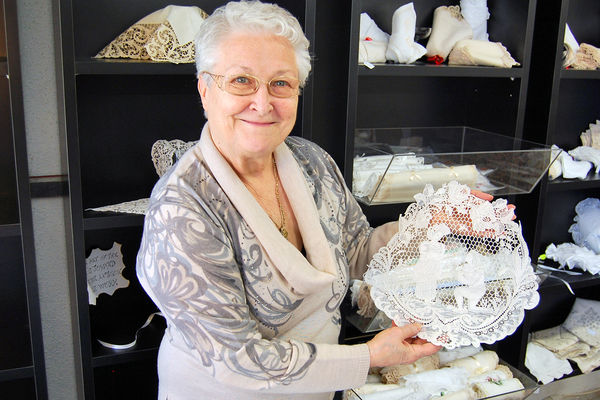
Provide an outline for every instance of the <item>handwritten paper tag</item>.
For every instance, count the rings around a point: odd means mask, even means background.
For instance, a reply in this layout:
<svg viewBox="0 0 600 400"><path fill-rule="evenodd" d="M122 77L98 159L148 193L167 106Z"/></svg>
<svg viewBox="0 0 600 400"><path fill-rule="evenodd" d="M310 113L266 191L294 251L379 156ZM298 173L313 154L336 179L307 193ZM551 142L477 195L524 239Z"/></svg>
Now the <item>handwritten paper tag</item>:
<svg viewBox="0 0 600 400"><path fill-rule="evenodd" d="M97 297L103 293L111 295L119 288L124 288L129 286L129 281L122 276L122 272L125 267L122 257L121 248L121 244L114 242L112 248L108 250L93 249L90 255L86 258L86 263L88 290L89 304L95 305Z"/></svg>

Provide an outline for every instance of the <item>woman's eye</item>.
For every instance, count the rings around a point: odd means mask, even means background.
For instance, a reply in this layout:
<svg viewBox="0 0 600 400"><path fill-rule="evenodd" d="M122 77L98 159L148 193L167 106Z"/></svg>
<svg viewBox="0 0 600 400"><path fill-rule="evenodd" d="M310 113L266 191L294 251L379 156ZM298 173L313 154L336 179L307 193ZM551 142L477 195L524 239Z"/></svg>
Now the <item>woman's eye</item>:
<svg viewBox="0 0 600 400"><path fill-rule="evenodd" d="M246 84L250 83L250 79L248 77L242 76L238 76L234 78L234 83L239 84Z"/></svg>
<svg viewBox="0 0 600 400"><path fill-rule="evenodd" d="M278 87L282 87L291 86L290 83L284 80L277 80L273 82L273 85Z"/></svg>

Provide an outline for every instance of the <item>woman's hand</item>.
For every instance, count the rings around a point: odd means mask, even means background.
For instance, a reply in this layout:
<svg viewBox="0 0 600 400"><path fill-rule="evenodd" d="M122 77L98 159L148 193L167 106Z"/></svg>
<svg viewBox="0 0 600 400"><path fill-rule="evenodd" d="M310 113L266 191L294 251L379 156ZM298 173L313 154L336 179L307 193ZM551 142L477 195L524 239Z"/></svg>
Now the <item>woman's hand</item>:
<svg viewBox="0 0 600 400"><path fill-rule="evenodd" d="M475 195L474 196L486 201L490 201L493 200L493 196L487 193L477 190L475 190L471 189L471 194ZM516 206L512 204L508 204L506 208L513 210L513 212L516 208ZM516 215L513 214L512 220L516 219Z"/></svg>
<svg viewBox="0 0 600 400"><path fill-rule="evenodd" d="M367 342L370 353L370 367L383 367L401 364L410 364L421 358L435 353L441 349L441 346L437 346L415 336L421 329L421 325L414 323L399 327L395 326L384 330L377 334L374 338Z"/></svg>

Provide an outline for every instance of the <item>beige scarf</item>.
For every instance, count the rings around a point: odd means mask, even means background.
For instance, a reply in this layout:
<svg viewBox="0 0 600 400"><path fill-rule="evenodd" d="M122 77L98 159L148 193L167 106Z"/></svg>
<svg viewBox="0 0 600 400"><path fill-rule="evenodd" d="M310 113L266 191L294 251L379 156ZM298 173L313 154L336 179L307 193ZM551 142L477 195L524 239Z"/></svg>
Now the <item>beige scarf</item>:
<svg viewBox="0 0 600 400"><path fill-rule="evenodd" d="M238 211L255 234L273 265L286 280L294 292L300 295L312 294L332 284L337 275L334 256L323 231L315 203L307 183L292 153L285 143L279 144L274 153L280 179L290 202L301 232L307 256L303 256L298 249L282 236L277 228L215 146L207 123L203 129L200 141L200 149L211 172Z"/></svg>

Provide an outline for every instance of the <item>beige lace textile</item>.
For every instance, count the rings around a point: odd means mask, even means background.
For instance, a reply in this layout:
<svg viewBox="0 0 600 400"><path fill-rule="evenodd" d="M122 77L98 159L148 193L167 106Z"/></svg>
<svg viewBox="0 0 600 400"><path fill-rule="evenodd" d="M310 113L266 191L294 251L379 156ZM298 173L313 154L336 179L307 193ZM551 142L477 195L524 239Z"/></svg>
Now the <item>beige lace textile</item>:
<svg viewBox="0 0 600 400"><path fill-rule="evenodd" d="M600 49L592 45L585 43L581 43L578 50L575 55L575 60L571 66L575 69L588 70L594 70L600 68Z"/></svg>
<svg viewBox="0 0 600 400"><path fill-rule="evenodd" d="M94 58L124 58L142 60L150 60L162 62L181 63L193 63L195 55L193 40L199 26L208 14L201 9L193 6L187 7L170 5L143 18L127 29L100 51Z"/></svg>
<svg viewBox="0 0 600 400"><path fill-rule="evenodd" d="M520 65L513 58L506 48L500 42L492 42L479 40L465 39L456 43L449 55L448 60L449 65L473 65L490 66L504 68L509 68Z"/></svg>

